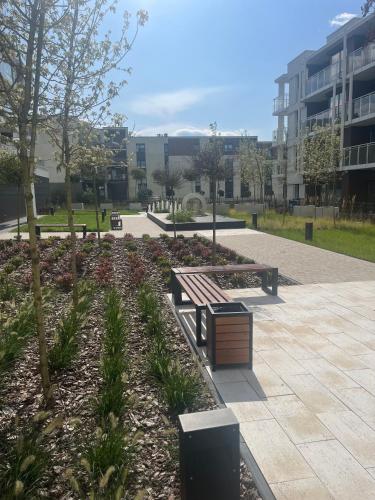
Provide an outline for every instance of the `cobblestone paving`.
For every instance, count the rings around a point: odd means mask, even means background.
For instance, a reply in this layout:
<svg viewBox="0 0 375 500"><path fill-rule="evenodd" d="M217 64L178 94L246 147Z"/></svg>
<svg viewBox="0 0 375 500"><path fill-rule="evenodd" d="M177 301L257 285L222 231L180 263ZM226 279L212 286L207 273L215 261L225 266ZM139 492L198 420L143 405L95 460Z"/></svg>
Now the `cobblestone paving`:
<svg viewBox="0 0 375 500"><path fill-rule="evenodd" d="M223 245L230 248L243 255L253 259L257 262L278 267L280 273L303 284L318 283L325 283L375 280L375 264L365 261L283 238L253 231L242 230L242 233L233 231L227 235L223 232L218 232L217 241ZM206 237L210 236L209 232L205 233Z"/></svg>

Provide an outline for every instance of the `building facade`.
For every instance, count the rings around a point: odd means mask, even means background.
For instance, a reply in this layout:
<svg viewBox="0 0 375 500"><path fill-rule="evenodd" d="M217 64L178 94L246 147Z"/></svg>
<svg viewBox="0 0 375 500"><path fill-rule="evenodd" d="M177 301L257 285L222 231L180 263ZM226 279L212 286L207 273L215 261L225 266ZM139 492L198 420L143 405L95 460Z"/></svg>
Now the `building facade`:
<svg viewBox="0 0 375 500"><path fill-rule="evenodd" d="M367 17L353 19L327 37L326 44L318 50L305 50L288 64L286 73L274 80L278 86L278 95L274 100L273 114L277 119L277 129L273 132L274 162L272 181L273 189L276 199L302 199L306 197L306 186L304 182L303 169L298 147L303 137L312 132L315 126L328 126L337 125L340 129L341 160L340 165L341 179L339 194L342 200L352 199L371 211L375 205L375 13Z"/></svg>

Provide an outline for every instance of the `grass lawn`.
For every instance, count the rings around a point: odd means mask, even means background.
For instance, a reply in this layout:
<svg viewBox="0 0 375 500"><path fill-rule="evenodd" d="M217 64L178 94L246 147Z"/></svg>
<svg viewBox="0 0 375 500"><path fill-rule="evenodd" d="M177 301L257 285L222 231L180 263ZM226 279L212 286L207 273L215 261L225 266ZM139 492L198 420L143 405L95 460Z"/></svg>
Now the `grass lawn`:
<svg viewBox="0 0 375 500"><path fill-rule="evenodd" d="M258 229L262 231L329 250L374 262L375 262L375 225L367 222L362 222L346 220L337 220L335 228L332 219L320 218L315 219L291 216L287 215L283 221L283 215L270 211L258 218ZM251 214L244 212L238 212L231 208L229 215L234 218L245 219L249 227L251 227ZM305 242L305 222L312 222L314 223L314 227L313 242Z"/></svg>
<svg viewBox="0 0 375 500"><path fill-rule="evenodd" d="M87 224L87 232L96 232L96 216L94 211L80 211L76 210L74 214L74 223L79 224ZM43 224L67 224L67 212L64 210L57 210L54 216L48 215L43 216L38 219L38 223ZM110 211L107 211L107 215L104 222L101 222L101 213L99 213L100 229L102 231L108 231L110 228ZM42 228L42 232L55 232L68 231L68 228L51 227L46 228ZM122 210L119 212L123 215L133 215L139 212L132 210ZM21 232L27 232L28 229L27 225L21 225ZM76 231L81 231L78 227ZM15 228L13 232L18 231Z"/></svg>

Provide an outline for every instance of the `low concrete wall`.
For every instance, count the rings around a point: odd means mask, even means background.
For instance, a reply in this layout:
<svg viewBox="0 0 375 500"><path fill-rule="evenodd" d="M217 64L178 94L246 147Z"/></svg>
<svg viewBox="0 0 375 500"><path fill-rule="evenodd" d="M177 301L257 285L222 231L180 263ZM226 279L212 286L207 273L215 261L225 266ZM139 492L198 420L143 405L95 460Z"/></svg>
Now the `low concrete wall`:
<svg viewBox="0 0 375 500"><path fill-rule="evenodd" d="M129 209L133 210L137 210L141 211L142 209L142 204L138 202L130 202L129 205Z"/></svg>
<svg viewBox="0 0 375 500"><path fill-rule="evenodd" d="M184 223L176 223L176 231L195 231L212 229L212 222L186 222ZM165 231L173 231L174 229L173 222L168 220L164 217L161 217L165 214L154 214L148 211L147 217L155 223ZM237 220L231 219L227 221L217 221L216 225L216 229L232 229L245 228L246 224L244 220Z"/></svg>
<svg viewBox="0 0 375 500"><path fill-rule="evenodd" d="M297 216L306 217L325 217L330 218L328 217L333 217L334 213L335 213L336 218L339 214L339 208L331 206L327 207L316 207L313 205L307 205L303 206L293 206L293 215Z"/></svg>

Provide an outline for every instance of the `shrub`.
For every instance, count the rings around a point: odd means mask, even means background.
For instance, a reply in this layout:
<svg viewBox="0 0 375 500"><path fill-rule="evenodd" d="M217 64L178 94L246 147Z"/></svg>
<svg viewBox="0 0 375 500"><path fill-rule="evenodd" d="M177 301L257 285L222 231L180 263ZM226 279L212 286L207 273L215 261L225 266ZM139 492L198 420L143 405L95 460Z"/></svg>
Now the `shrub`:
<svg viewBox="0 0 375 500"><path fill-rule="evenodd" d="M159 382L161 382L166 378L170 368L172 361L171 355L167 351L164 339L162 338L158 338L154 340L154 341L148 357L149 371L151 375Z"/></svg>
<svg viewBox="0 0 375 500"><path fill-rule="evenodd" d="M106 233L103 238L103 241L110 242L108 243L113 243L115 241L115 237L114 235L110 233Z"/></svg>
<svg viewBox="0 0 375 500"><path fill-rule="evenodd" d="M195 373L186 373L179 364L173 361L170 365L166 376L163 377L162 384L162 390L165 398L170 410L173 414L179 414L192 409L193 406L200 394L200 387L198 378Z"/></svg>
<svg viewBox="0 0 375 500"><path fill-rule="evenodd" d="M173 221L177 223L192 222L194 221L192 212L191 212L187 210L178 210L180 211L176 211L174 215L174 220L173 218L173 214L169 214L166 219Z"/></svg>
<svg viewBox="0 0 375 500"><path fill-rule="evenodd" d="M96 233L92 232L93 233L89 233L89 236L88 234L86 240L89 242L94 242L96 239Z"/></svg>
<svg viewBox="0 0 375 500"><path fill-rule="evenodd" d="M143 234L142 237L143 241L149 241L150 239L150 235L148 234Z"/></svg>
<svg viewBox="0 0 375 500"><path fill-rule="evenodd" d="M9 262L14 268L15 269L16 269L21 266L23 262L23 258L22 257L18 255L11 258Z"/></svg>
<svg viewBox="0 0 375 500"><path fill-rule="evenodd" d="M4 265L3 269L6 274L10 274L16 269L14 265L9 262Z"/></svg>
<svg viewBox="0 0 375 500"><path fill-rule="evenodd" d="M0 280L0 301L8 301L13 299L16 298L17 294L17 288L7 279L2 277Z"/></svg>
<svg viewBox="0 0 375 500"><path fill-rule="evenodd" d="M105 250L111 250L112 246L112 242L106 240L102 240L104 241L101 241L100 247Z"/></svg>
<svg viewBox="0 0 375 500"><path fill-rule="evenodd" d="M78 273L83 271L84 263L86 257L86 253L82 251L78 251L76 254L76 265Z"/></svg>
<svg viewBox="0 0 375 500"><path fill-rule="evenodd" d="M130 269L130 278L131 284L135 287L139 287L144 280L146 271L142 260L137 254L132 252L128 254L128 261Z"/></svg>
<svg viewBox="0 0 375 500"><path fill-rule="evenodd" d="M76 314L72 310L61 322L58 326L54 345L49 352L49 364L52 371L56 371L61 370L69 366L72 360L78 352L78 346L76 338L77 329L78 327Z"/></svg>
<svg viewBox="0 0 375 500"><path fill-rule="evenodd" d="M56 280L55 280L57 287L66 292L70 291L72 288L73 282L73 278L72 273L68 272L66 272L56 277Z"/></svg>
<svg viewBox="0 0 375 500"><path fill-rule="evenodd" d="M149 321L147 320L152 317L153 311L159 310L159 303L156 295L153 291L150 285L145 283L140 287L137 298L139 311L140 311L141 321L145 322Z"/></svg>
<svg viewBox="0 0 375 500"><path fill-rule="evenodd" d="M111 259L106 257L102 255L95 270L94 275L96 281L99 285L104 287L108 286L111 282L113 277L113 267Z"/></svg>
<svg viewBox="0 0 375 500"><path fill-rule="evenodd" d="M15 319L9 320L3 325L3 330L0 336L0 372L8 368L11 363L15 360L25 346L27 339L35 332L35 314L32 301L27 301L21 305L19 312Z"/></svg>
<svg viewBox="0 0 375 500"><path fill-rule="evenodd" d="M23 431L17 427L13 433L17 435L15 440L7 440L0 435L0 455L2 459L0 462L0 484L1 498L7 499L16 498L35 498L35 491L40 484L45 470L47 466L49 458L41 441L43 435L37 429L34 423L29 431Z"/></svg>

